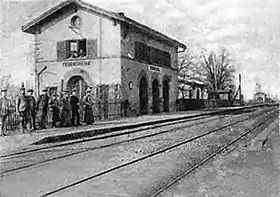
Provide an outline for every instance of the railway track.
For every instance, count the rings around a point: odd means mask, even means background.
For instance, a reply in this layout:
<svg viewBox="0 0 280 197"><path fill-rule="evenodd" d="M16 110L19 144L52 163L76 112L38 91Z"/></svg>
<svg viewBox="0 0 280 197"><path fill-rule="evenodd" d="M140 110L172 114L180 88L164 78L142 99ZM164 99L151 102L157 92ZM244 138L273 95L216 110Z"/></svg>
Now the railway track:
<svg viewBox="0 0 280 197"><path fill-rule="evenodd" d="M69 157L90 151L101 149L132 142L134 141L143 139L172 132L176 131L180 129L185 128L185 126L177 126L177 127L170 129L166 129L162 131L153 133L146 135L129 139L119 141L96 147L90 148L88 148L57 156L46 159L45 158L41 161L38 161L18 166L18 167L11 168L6 170L2 170L2 176L6 176L11 173L22 170L35 167L53 161ZM70 145L78 143L83 143L88 142L94 140L98 140L121 136L129 134L138 133L141 131L147 131L147 128L141 128L143 129L138 129L136 130L119 133L113 134L108 135L110 136L101 136L91 139L82 140L78 142L71 142L66 144L67 146ZM189 122L191 121L200 120L208 118L212 118L214 117L212 117L206 116L193 119L192 119L176 121L171 123L167 123L159 125L154 125L152 129L165 126L167 125L171 125ZM36 150L39 151L47 149L52 148L55 146L51 146L49 147L43 147L42 149ZM31 150L33 151L29 151L21 152L21 154L31 153L31 154L35 151ZM12 157L15 158L21 155L19 154L13 154ZM65 146L65 144L59 144L54 147L58 147ZM188 125L188 127L196 126L196 122L192 125ZM233 125L238 123L240 121L236 121L238 122L231 124ZM228 115L226 114L225 113L224 117ZM239 120L242 121L246 121L244 120ZM269 110L271 109L267 109L265 110ZM220 116L216 117L219 118Z"/></svg>
<svg viewBox="0 0 280 197"><path fill-rule="evenodd" d="M170 121L166 121L163 123L160 121L159 123L142 127L132 130L124 132L118 133L113 132L108 135L109 134L107 134L100 136L87 139L84 139L72 141L64 143L54 144L56 145L45 146L37 148L34 148L26 150L10 153L8 154L0 155L0 159L5 158L11 157L19 155L22 155L35 152L38 152L42 150L46 150L54 148L61 147L70 146L75 144L84 143L96 140L100 140L115 137L132 134L135 133L147 130L148 129L153 129L163 127L169 125L174 125L187 122L196 120L205 119L211 117L211 113L206 113L208 114L201 114L195 115L188 117L178 118L180 119L176 120L171 119ZM248 108L232 109L221 111L214 114L219 115L227 115L227 113L231 112L235 112L241 110L248 110L254 108L261 107L259 106L249 106Z"/></svg>
<svg viewBox="0 0 280 197"><path fill-rule="evenodd" d="M63 155L47 159L45 159L42 161L36 162L18 167L2 171L2 176L5 176L10 173L29 168L33 167L49 162L69 157L83 153L90 151L101 149L123 144L151 137L163 134L169 132L173 132L184 127L185 126L177 126L177 127L170 129L166 129L162 131L145 135L142 136L129 139L122 140L117 142L111 143L104 145L96 147L83 149L84 150L75 151L67 154L63 154ZM112 135L110 135L110 138L115 137L123 136L124 135L136 133L136 130L132 132L126 132L118 134ZM108 137L101 136L103 137L98 137L87 141L106 139L109 137L107 136ZM16 158L21 155L12 155L13 158ZM197 119L187 120L189 121L193 121L198 120L198 117ZM187 127L190 127L194 126L197 124L192 124ZM27 152L30 153L34 153L34 151L30 151L32 152ZM213 117L209 120L209 121L213 120ZM141 130L146 132L146 129ZM175 123L179 125L179 122ZM200 118L199 118L200 121L202 119ZM138 133L140 131L138 130L137 130ZM219 117L215 117L216 119ZM186 122L185 120L184 123ZM25 154L27 153L22 153Z"/></svg>
<svg viewBox="0 0 280 197"><path fill-rule="evenodd" d="M267 120L268 122L271 118L271 116L268 116L267 118L257 124L253 127L243 132L237 137L229 142L223 145L217 150L215 151L207 157L202 160L198 163L191 167L186 170L178 176L172 180L163 185L153 192L148 195L150 197L157 197L161 195L161 194L174 186L182 179L186 177L196 170L204 165L208 162L210 161L218 155L220 154L238 141L252 132L258 128L263 125L268 125L272 122L268 123Z"/></svg>
<svg viewBox="0 0 280 197"><path fill-rule="evenodd" d="M83 149L83 150L76 151L58 156L31 163L23 165L17 167L2 171L2 176L6 176L11 173L22 170L35 167L53 161L69 157L90 151L101 149L123 144L132 142L134 141L143 139L160 135L171 132L174 132L185 127L186 126L177 126L177 127L170 129L166 129L162 131L149 134L138 137L136 137L129 139L122 140L104 145L96 147ZM140 132L140 128L136 130L114 134L112 134L108 136L102 136L91 139L86 139L87 142L94 140L98 140L121 136L129 134L138 133ZM192 121L210 118L214 118L213 117L205 116L207 117L202 117L194 119L190 119L182 121L178 121L167 124L166 122L164 125L155 125L152 129L165 126L167 125L171 125L183 123ZM259 115L258 113L254 115L250 115L247 118L239 120L227 125L227 126L231 126L255 117ZM22 152L21 154L32 153L34 153L34 151L31 151L27 152ZM36 150L39 151L44 150L50 147L43 147L43 149ZM193 124L187 126L189 127L189 128L196 125L196 123ZM11 156L16 157L20 155L20 154L14 154ZM66 146L63 144L55 146L56 147ZM78 142L79 143L86 143L83 140ZM74 143L72 142L66 144L68 146ZM147 129L142 128L141 131L146 131ZM227 114L222 116L227 116ZM267 109L268 111L271 109ZM54 146L50 146L53 148ZM219 118L219 115L218 117L215 118ZM208 122L203 122L206 123ZM75 144L77 143L76 141Z"/></svg>
<svg viewBox="0 0 280 197"><path fill-rule="evenodd" d="M237 121L212 130L206 132L200 135L187 139L154 152L135 159L130 161L107 169L91 176L86 177L64 186L53 190L46 193L42 195L39 196L42 197L47 197L67 189L69 189L75 186L79 185L83 183L97 178L106 175L110 173L143 161L154 157L160 154L165 153L171 150L186 144L214 133L231 126L234 124L237 124L249 119L249 117L242 120ZM266 117L266 118L255 126L251 128L243 133L237 138L224 146L223 146L217 151L216 151L208 157L194 167L193 167L186 171L187 172L183 174L179 177L187 176L186 175L192 172L199 167L204 164L212 158L223 151L225 149L240 139L260 126L266 123L266 121L270 119L275 113L275 110L273 110L264 116ZM181 178L177 178L160 188L149 196L156 196L158 195L165 190L169 188L179 180Z"/></svg>
<svg viewBox="0 0 280 197"><path fill-rule="evenodd" d="M97 140L101 140L110 138L122 136L131 134L139 132L148 130L149 129L153 129L163 127L168 125L172 125L189 122L190 121L205 119L210 117L209 115L205 115L197 118L192 118L184 120L175 121L148 126L142 127L134 130L118 133L113 132L113 133L103 135L87 139L83 139L69 142L63 143L47 146L40 147L38 148L34 148L26 150L3 155L0 155L0 159L2 158L6 158L15 156L22 155L30 153L37 152L54 148L69 146L77 144L84 143Z"/></svg>

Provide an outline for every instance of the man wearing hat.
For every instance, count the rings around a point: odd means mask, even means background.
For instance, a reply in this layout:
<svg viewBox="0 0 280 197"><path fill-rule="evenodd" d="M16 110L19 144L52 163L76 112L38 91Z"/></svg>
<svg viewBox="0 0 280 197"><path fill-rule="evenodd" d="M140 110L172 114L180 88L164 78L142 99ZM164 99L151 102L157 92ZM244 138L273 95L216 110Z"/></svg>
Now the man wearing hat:
<svg viewBox="0 0 280 197"><path fill-rule="evenodd" d="M21 121L21 132L25 132L23 131L25 130L27 125L30 121L30 116L29 112L30 112L29 106L28 99L27 95L25 93L25 89L26 88L22 87L20 89L20 94L17 99L17 103L16 107L17 109L17 113L19 114Z"/></svg>
<svg viewBox="0 0 280 197"><path fill-rule="evenodd" d="M76 126L80 125L80 121L79 106L79 98L75 95L77 94L77 90L75 88L72 90L72 94L70 98L70 99L72 114L72 126L76 125ZM77 122L77 124L74 123Z"/></svg>
<svg viewBox="0 0 280 197"><path fill-rule="evenodd" d="M51 124L52 122L52 127L57 127L56 123L59 121L60 121L59 110L59 102L57 98L57 95L55 94L53 94L49 102L50 118Z"/></svg>
<svg viewBox="0 0 280 197"><path fill-rule="evenodd" d="M5 128L5 126L6 120L10 112L10 104L11 104L9 99L7 97L7 91L6 89L2 89L1 91L0 106L0 117L1 131L0 135L3 136L5 136L6 135L4 130Z"/></svg>
<svg viewBox="0 0 280 197"><path fill-rule="evenodd" d="M84 115L84 122L89 125L93 123L94 122L93 109L93 103L91 95L91 88L87 88L86 93L86 94L83 99Z"/></svg>
<svg viewBox="0 0 280 197"><path fill-rule="evenodd" d="M45 88L42 90L42 94L39 97L37 102L37 106L39 121L39 129L46 129L47 117L48 109L49 97L47 93L47 88Z"/></svg>
<svg viewBox="0 0 280 197"><path fill-rule="evenodd" d="M64 91L62 92L61 105L60 117L61 119L60 126L62 127L66 127L71 125L71 105L69 99L69 93L68 91Z"/></svg>
<svg viewBox="0 0 280 197"><path fill-rule="evenodd" d="M36 130L36 100L34 96L33 95L34 91L33 89L29 89L27 92L28 99L30 112L29 114L30 114L31 129L34 130Z"/></svg>

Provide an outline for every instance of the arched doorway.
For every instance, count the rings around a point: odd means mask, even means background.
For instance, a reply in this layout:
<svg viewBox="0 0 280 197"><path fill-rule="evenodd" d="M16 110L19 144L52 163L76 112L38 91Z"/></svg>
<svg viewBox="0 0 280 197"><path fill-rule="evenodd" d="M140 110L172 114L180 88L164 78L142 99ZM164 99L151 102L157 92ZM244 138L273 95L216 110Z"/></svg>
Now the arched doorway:
<svg viewBox="0 0 280 197"><path fill-rule="evenodd" d="M67 83L67 89L70 91L72 91L74 88L77 89L77 95L78 95L80 99L84 96L84 91L88 86L84 79L82 78L84 77L78 76L74 76L70 78Z"/></svg>
<svg viewBox="0 0 280 197"><path fill-rule="evenodd" d="M152 94L153 98L152 96L153 100L153 113L159 113L160 109L159 108L159 85L158 80L154 79L152 83Z"/></svg>
<svg viewBox="0 0 280 197"><path fill-rule="evenodd" d="M140 81L139 90L140 109L140 113L141 115L149 113L148 112L148 83L146 78L144 77L142 77Z"/></svg>
<svg viewBox="0 0 280 197"><path fill-rule="evenodd" d="M164 80L163 83L163 111L165 112L169 112L169 82L166 80Z"/></svg>

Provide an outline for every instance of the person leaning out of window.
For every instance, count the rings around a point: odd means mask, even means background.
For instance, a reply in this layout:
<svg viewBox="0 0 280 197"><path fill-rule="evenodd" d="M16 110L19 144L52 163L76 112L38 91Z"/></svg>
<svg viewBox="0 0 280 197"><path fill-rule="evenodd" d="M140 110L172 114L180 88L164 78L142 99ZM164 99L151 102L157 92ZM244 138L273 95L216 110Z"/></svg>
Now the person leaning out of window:
<svg viewBox="0 0 280 197"><path fill-rule="evenodd" d="M81 49L78 51L73 51L71 57L74 58L81 58L86 56L85 52L83 52L85 51Z"/></svg>

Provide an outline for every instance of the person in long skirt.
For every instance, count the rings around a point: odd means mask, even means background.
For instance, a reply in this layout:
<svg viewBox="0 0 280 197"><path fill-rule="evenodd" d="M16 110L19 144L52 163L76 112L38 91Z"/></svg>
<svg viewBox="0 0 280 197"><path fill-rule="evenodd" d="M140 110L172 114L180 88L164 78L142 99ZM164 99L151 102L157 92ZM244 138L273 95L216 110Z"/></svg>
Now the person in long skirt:
<svg viewBox="0 0 280 197"><path fill-rule="evenodd" d="M56 123L59 121L60 121L59 110L59 103L56 95L54 94L50 100L49 105L50 113L50 117L52 125L52 127L57 127Z"/></svg>
<svg viewBox="0 0 280 197"><path fill-rule="evenodd" d="M62 94L61 103L60 118L61 118L60 126L62 127L66 127L71 125L71 106L69 97L69 93L68 91L64 91Z"/></svg>
<svg viewBox="0 0 280 197"><path fill-rule="evenodd" d="M83 99L84 115L84 122L89 125L93 123L94 122L93 109L93 103L91 95L91 90L89 87L86 91L86 94Z"/></svg>

